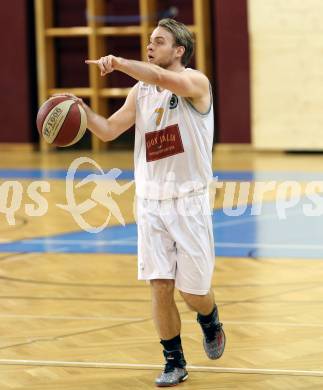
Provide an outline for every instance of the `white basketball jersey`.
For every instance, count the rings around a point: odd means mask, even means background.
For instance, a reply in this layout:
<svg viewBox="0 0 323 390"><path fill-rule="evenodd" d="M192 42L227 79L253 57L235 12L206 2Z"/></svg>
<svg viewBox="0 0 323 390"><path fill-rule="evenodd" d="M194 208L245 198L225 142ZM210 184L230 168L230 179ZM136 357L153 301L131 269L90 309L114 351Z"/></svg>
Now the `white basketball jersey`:
<svg viewBox="0 0 323 390"><path fill-rule="evenodd" d="M158 91L156 86L139 82L137 90L135 146L134 154L136 191L138 197L149 199L157 199L161 200L181 197L189 194L205 192L212 178L212 150L214 126L212 101L209 111L204 114L199 113L193 106L188 99L177 96L168 90Z"/></svg>

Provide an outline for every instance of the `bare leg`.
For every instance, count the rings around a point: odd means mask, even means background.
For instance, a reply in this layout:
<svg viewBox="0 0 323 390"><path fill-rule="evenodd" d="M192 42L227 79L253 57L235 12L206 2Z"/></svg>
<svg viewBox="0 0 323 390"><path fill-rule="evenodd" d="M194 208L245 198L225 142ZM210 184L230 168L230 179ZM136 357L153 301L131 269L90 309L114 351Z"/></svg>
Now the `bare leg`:
<svg viewBox="0 0 323 390"><path fill-rule="evenodd" d="M215 303L214 300L214 295L212 290L211 290L205 295L196 295L187 293L180 291L181 296L189 307L190 309L203 315L207 315L211 313L214 308Z"/></svg>
<svg viewBox="0 0 323 390"><path fill-rule="evenodd" d="M179 313L174 298L174 280L160 279L151 280L152 302L152 309L153 319L159 336L164 349L163 351L166 361L165 369L155 382L159 387L170 386L174 386L188 378L188 374L185 368L186 363L181 345L180 336L181 325Z"/></svg>
<svg viewBox="0 0 323 390"><path fill-rule="evenodd" d="M204 335L203 344L207 356L211 359L217 359L221 357L224 351L225 345L225 335L218 317L217 309L215 307L213 291L211 290L205 295L197 295L180 292L187 305L194 311L198 313L197 319L202 329Z"/></svg>
<svg viewBox="0 0 323 390"><path fill-rule="evenodd" d="M157 332L160 338L164 340L169 340L180 334L181 326L180 317L174 298L174 280L163 279L150 280L152 296L152 312L153 318Z"/></svg>

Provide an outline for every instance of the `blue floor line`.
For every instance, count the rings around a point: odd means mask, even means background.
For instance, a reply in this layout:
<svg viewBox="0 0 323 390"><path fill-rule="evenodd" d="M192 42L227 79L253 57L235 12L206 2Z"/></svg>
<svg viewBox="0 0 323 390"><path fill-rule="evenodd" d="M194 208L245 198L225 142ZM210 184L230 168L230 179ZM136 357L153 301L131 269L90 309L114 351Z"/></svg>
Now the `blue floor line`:
<svg viewBox="0 0 323 390"><path fill-rule="evenodd" d="M213 171L213 177L217 177L219 181L226 180L248 181L259 180L275 180L279 181L284 180L307 181L323 181L323 172L312 172L308 173L302 172L267 172L245 171ZM0 180L9 179L24 179L37 180L46 179L65 180L67 171L65 170L52 170L30 169L0 169ZM123 180L134 180L134 174L132 170L123 170L118 179ZM95 173L95 170L78 170L75 175L75 179L82 179L90 174ZM104 168L105 173L112 168Z"/></svg>
<svg viewBox="0 0 323 390"><path fill-rule="evenodd" d="M302 212L302 204L307 201L305 197L297 208L289 211L286 219L278 219L274 202L263 204L263 213L259 216L251 216L251 206L248 206L245 213L238 217L230 217L221 209L216 209L213 214L213 222L215 241L215 252L217 256L231 257L274 258L303 258L323 260L323 217L305 217ZM0 252L45 252L68 253L99 253L130 254L135 255L137 251L137 227L134 223L124 226L112 226L97 234L93 234L82 231L73 232L45 237L41 237L0 244Z"/></svg>

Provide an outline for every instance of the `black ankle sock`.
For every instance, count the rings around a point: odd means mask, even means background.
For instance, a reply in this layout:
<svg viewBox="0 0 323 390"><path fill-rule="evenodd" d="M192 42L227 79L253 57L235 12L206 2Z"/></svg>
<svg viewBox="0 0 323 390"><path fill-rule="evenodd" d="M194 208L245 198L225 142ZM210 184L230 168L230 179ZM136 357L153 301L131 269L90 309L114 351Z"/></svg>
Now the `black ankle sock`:
<svg viewBox="0 0 323 390"><path fill-rule="evenodd" d="M199 322L207 341L209 342L213 341L216 337L216 333L221 325L219 322L218 313L216 305L215 304L214 308L210 314L206 315L201 315L199 312L197 316L197 321Z"/></svg>
<svg viewBox="0 0 323 390"><path fill-rule="evenodd" d="M208 324L217 322L218 316L217 306L215 305L211 313L207 315L203 315L199 313L198 312L197 318L198 316L198 321L201 325L204 324Z"/></svg>
<svg viewBox="0 0 323 390"><path fill-rule="evenodd" d="M168 340L165 340L161 339L160 343L161 343L166 351L169 351L182 350L181 342L181 338L180 335L178 335L173 338Z"/></svg>
<svg viewBox="0 0 323 390"><path fill-rule="evenodd" d="M166 361L165 372L171 371L174 367L178 367L183 368L186 366L186 362L184 356L182 348L180 335L178 335L173 338L168 340L163 340L161 339L160 343L163 345L164 349L163 353L165 357Z"/></svg>

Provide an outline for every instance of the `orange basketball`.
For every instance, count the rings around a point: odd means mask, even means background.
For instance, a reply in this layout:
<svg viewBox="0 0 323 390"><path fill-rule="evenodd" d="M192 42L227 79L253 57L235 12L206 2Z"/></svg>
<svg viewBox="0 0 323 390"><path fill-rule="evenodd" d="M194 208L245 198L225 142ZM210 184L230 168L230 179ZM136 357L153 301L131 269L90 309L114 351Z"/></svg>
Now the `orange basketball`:
<svg viewBox="0 0 323 390"><path fill-rule="evenodd" d="M61 147L73 145L83 137L87 127L87 116L82 106L74 100L69 97L61 96L57 96L49 99L43 103L38 112L36 121L38 130L40 134L45 140L47 143Z"/></svg>

